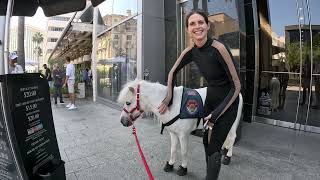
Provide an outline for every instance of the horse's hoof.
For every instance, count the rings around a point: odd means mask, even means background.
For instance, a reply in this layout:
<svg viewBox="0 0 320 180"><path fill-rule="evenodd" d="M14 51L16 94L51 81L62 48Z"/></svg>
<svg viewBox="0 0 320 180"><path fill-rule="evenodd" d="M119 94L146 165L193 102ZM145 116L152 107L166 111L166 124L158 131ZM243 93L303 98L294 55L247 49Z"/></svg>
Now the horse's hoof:
<svg viewBox="0 0 320 180"><path fill-rule="evenodd" d="M174 165L170 165L168 161L167 162L164 168L165 173L166 172L172 172L173 170Z"/></svg>
<svg viewBox="0 0 320 180"><path fill-rule="evenodd" d="M228 149L224 148L222 151L222 155L226 156L228 151Z"/></svg>
<svg viewBox="0 0 320 180"><path fill-rule="evenodd" d="M224 157L223 155L222 164L227 165L229 165L231 161L231 157L225 155Z"/></svg>
<svg viewBox="0 0 320 180"><path fill-rule="evenodd" d="M179 176L185 176L187 173L187 168L185 168L180 165L178 170L177 173Z"/></svg>

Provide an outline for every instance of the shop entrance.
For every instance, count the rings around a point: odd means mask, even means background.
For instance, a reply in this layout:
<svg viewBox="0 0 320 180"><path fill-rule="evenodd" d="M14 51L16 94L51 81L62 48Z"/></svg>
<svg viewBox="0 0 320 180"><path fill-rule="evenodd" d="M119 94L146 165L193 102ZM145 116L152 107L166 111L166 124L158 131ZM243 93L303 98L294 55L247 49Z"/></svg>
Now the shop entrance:
<svg viewBox="0 0 320 180"><path fill-rule="evenodd" d="M257 101L257 114L255 120L275 125L312 132L320 133L320 69L320 24L319 20L312 15L319 2L315 1L308 1L302 0L281 2L273 0L267 1L257 1L258 16L260 22L259 33L259 87ZM283 7L286 7L287 11L283 11ZM280 16L289 18L279 18Z"/></svg>

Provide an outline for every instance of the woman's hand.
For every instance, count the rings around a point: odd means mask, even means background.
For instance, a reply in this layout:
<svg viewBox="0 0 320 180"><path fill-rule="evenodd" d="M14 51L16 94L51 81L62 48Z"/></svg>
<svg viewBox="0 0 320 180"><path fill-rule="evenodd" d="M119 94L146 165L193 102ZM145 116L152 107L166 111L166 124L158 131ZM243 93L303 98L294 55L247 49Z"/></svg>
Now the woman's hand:
<svg viewBox="0 0 320 180"><path fill-rule="evenodd" d="M158 108L160 114L163 114L167 111L168 107L168 102L167 104L166 99L163 101L162 102Z"/></svg>
<svg viewBox="0 0 320 180"><path fill-rule="evenodd" d="M204 118L205 124L206 127L204 127L205 129L210 128L208 129L212 129L212 128L214 124L211 122L210 121L210 120L212 116L211 112L207 117Z"/></svg>

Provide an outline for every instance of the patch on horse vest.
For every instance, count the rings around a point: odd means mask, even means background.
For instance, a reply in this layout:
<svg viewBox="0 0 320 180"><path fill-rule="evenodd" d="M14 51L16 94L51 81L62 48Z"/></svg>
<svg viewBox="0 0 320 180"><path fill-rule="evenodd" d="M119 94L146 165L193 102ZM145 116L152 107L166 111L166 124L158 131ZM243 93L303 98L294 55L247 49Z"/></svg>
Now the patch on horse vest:
<svg viewBox="0 0 320 180"><path fill-rule="evenodd" d="M180 119L193 118L200 118L204 117L204 108L201 96L200 95L196 90L187 88L183 88L183 92L181 104L180 113Z"/></svg>

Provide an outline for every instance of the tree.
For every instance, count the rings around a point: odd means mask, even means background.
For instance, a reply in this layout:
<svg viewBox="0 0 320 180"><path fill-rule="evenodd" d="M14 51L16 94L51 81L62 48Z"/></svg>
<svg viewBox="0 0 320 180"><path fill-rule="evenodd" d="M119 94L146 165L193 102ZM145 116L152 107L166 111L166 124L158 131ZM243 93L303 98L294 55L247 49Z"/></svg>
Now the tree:
<svg viewBox="0 0 320 180"><path fill-rule="evenodd" d="M32 38L32 41L36 43L36 47L34 49L34 54L36 54L38 63L38 70L40 69L39 64L40 63L39 60L43 53L42 48L41 49L40 45L43 41L44 40L43 35L39 32L38 32L34 34Z"/></svg>
<svg viewBox="0 0 320 180"><path fill-rule="evenodd" d="M290 66L290 68L293 72L294 71L299 67L300 61L300 47L298 43L289 43L286 47L286 58Z"/></svg>
<svg viewBox="0 0 320 180"><path fill-rule="evenodd" d="M316 34L318 35L314 36L313 43L314 59L314 61L320 61L320 34Z"/></svg>
<svg viewBox="0 0 320 180"><path fill-rule="evenodd" d="M25 23L25 17L23 16L19 16L18 19L18 39L17 44L18 60L18 64L20 64L25 71L25 61L24 44L24 39Z"/></svg>

